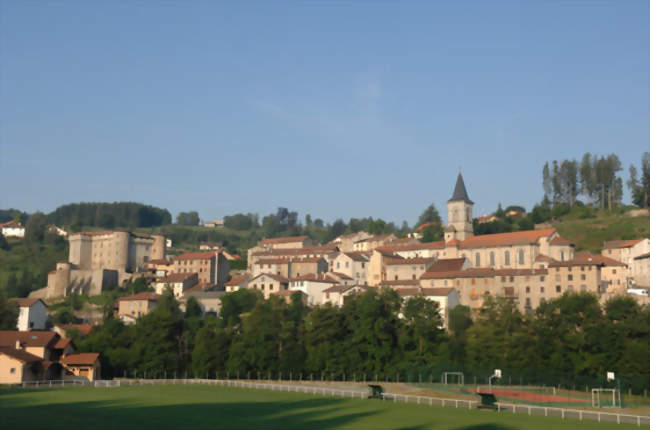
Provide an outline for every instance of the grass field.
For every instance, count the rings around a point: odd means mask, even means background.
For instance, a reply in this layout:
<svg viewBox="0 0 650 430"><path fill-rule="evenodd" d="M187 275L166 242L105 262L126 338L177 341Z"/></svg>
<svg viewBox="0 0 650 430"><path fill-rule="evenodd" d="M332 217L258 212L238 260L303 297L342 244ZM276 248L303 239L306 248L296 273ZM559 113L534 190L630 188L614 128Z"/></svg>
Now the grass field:
<svg viewBox="0 0 650 430"><path fill-rule="evenodd" d="M636 427L630 425L589 421L565 420L558 418L462 409L434 407L360 399L347 399L263 390L194 385L190 386L144 386L109 388L82 387L25 391L18 389L0 389L0 429L124 429L264 429L437 429L471 430L558 429L622 429Z"/></svg>

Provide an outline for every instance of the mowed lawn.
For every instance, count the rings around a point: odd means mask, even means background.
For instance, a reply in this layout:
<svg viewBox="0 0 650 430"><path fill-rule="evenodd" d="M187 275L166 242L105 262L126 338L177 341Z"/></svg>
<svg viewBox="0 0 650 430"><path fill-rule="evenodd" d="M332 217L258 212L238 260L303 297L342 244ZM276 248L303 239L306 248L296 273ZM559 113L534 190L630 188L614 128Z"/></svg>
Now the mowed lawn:
<svg viewBox="0 0 650 430"><path fill-rule="evenodd" d="M561 419L552 417L517 415L487 411L435 407L413 404L404 404L362 399L349 399L262 390L195 385L187 386L148 386L103 388L85 387L28 391L0 389L0 429L91 429L95 430L108 429L190 429L194 430L213 429L424 429L506 430L515 429L622 429L636 426Z"/></svg>

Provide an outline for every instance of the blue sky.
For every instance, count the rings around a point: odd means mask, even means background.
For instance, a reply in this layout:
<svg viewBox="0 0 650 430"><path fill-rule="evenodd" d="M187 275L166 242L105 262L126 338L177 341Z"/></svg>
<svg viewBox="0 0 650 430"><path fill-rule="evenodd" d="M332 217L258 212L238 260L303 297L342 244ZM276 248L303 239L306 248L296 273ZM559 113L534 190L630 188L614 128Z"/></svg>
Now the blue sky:
<svg viewBox="0 0 650 430"><path fill-rule="evenodd" d="M478 216L493 210L499 202L530 207L542 198L541 170L545 160L581 157L586 150L599 154L618 153L626 169L650 149L650 1L425 2L351 1L232 2L129 1L0 1L0 208L50 211L64 203L82 201L138 201L178 211L197 209L204 220L239 212L269 213L281 206L327 219L371 216L413 223L424 207L433 202L443 213L460 167Z"/></svg>

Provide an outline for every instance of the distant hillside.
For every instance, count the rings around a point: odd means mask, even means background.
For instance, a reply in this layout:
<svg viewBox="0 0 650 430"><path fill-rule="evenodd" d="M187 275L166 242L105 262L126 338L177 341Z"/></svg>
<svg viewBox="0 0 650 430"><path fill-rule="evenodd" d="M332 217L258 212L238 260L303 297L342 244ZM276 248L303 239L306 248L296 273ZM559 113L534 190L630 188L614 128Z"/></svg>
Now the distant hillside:
<svg viewBox="0 0 650 430"><path fill-rule="evenodd" d="M600 213L595 218L583 219L577 219L563 218L561 221L554 225L558 230L561 236L573 242L576 246L576 250L588 250L594 252L600 252L604 241L620 239L630 239L642 237L650 237L650 216L644 216L632 217L624 215L613 215Z"/></svg>

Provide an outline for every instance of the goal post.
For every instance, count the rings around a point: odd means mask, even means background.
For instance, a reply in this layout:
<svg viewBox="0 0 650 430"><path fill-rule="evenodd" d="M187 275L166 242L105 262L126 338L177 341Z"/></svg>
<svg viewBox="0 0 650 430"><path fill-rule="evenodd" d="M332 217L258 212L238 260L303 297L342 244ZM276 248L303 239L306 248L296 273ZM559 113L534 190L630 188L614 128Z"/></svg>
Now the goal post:
<svg viewBox="0 0 650 430"><path fill-rule="evenodd" d="M620 407L620 391L615 388L592 388L592 407L599 408L607 408Z"/></svg>
<svg viewBox="0 0 650 430"><path fill-rule="evenodd" d="M463 372L444 372L442 375L442 382L444 385L448 385L451 379L451 381L455 381L456 384L460 385L464 385L464 376Z"/></svg>

